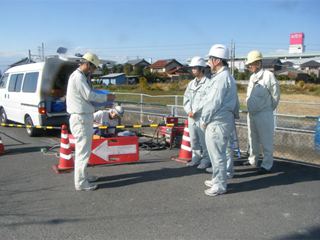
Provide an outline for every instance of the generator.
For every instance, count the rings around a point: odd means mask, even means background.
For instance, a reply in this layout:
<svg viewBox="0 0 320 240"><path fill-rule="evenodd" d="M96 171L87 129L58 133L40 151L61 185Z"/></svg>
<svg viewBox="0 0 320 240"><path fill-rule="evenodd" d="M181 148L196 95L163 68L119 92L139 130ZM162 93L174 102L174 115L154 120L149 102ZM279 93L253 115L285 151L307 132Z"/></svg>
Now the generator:
<svg viewBox="0 0 320 240"><path fill-rule="evenodd" d="M184 130L184 126L159 126L157 134L157 139L162 141L166 143L166 145L169 145L170 149L173 147L179 147L181 146L182 138ZM162 124L174 124L178 123L178 117L170 116L165 116L163 119Z"/></svg>

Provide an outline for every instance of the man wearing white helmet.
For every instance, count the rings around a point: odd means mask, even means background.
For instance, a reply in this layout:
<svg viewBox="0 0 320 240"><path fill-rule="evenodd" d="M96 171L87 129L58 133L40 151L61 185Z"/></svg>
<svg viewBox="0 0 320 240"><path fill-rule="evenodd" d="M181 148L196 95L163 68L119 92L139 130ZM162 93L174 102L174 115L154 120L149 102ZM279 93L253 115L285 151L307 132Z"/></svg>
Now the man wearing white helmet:
<svg viewBox="0 0 320 240"><path fill-rule="evenodd" d="M123 116L124 110L121 106L117 106L112 109L108 111L99 110L93 114L94 118L94 127L100 127L104 126L111 127L115 127L117 124L117 120L118 118ZM103 137L116 137L117 135L115 128L109 128L107 129L94 129L93 131L93 135L97 135Z"/></svg>
<svg viewBox="0 0 320 240"><path fill-rule="evenodd" d="M193 166L198 165L197 169L204 169L208 167L210 163L210 158L209 158L205 142L205 132L201 125L201 121L200 121L202 110L203 104L202 100L205 94L205 86L209 80L204 74L204 69L206 66L205 60L200 57L194 57L191 62L190 67L192 67L192 72L195 77L195 79L189 82L189 83L184 94L183 106L185 111L188 115L188 123L190 139L190 143L192 151L192 160L186 166ZM203 156L201 160L201 145L203 150Z"/></svg>
<svg viewBox="0 0 320 240"><path fill-rule="evenodd" d="M237 88L234 79L230 73L227 66L227 62L229 58L229 51L227 47L221 44L213 45L209 53L209 62L212 72L214 73L207 88L207 92L205 96L202 114L202 125L205 130L206 128L205 136L206 144L212 165L212 179L205 181L205 185L211 187L205 191L205 194L211 196L216 196L227 192L227 162L226 151L229 137L230 137L234 124L234 111L236 107L238 97L237 94Z"/></svg>
<svg viewBox="0 0 320 240"><path fill-rule="evenodd" d="M271 168L273 165L273 146L274 126L273 111L276 109L280 99L280 90L276 79L273 73L262 68L262 54L258 51L254 50L249 53L247 57L247 63L249 66L249 70L253 73L250 78L247 90L247 96L246 100L248 112L248 128L249 144L250 148L248 161L243 163L244 165L251 166L249 165L257 166L260 152L260 142L263 149L263 160L260 168L258 171L259 174L269 173Z"/></svg>
<svg viewBox="0 0 320 240"><path fill-rule="evenodd" d="M89 175L87 171L87 166L91 152L93 120L93 113L95 109L90 102L99 102L114 101L115 97L113 94L99 94L92 91L93 87L91 81L90 76L98 67L100 61L96 55L91 53L86 53L81 59L80 66L70 75L68 83L66 100L67 112L71 115L69 120L71 132L75 138L75 147L74 180L76 190L95 190L98 186L89 182L97 181L98 177Z"/></svg>

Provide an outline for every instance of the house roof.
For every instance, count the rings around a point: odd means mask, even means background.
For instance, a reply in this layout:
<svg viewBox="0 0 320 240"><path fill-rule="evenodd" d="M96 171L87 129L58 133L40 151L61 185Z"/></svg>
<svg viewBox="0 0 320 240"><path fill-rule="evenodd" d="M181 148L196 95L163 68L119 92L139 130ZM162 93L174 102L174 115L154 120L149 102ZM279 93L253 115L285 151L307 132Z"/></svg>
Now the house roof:
<svg viewBox="0 0 320 240"><path fill-rule="evenodd" d="M263 58L262 61L262 67L266 68L270 68L275 66L278 65L276 66L281 66L283 65L281 61L279 59L275 58Z"/></svg>
<svg viewBox="0 0 320 240"><path fill-rule="evenodd" d="M174 59L168 59L166 60L159 60L153 64L149 65L150 68L165 67L170 64L174 62L178 63L181 67L183 65Z"/></svg>
<svg viewBox="0 0 320 240"><path fill-rule="evenodd" d="M21 59L21 60L14 63L10 65L9 64L9 68L20 65L31 63L35 63L36 62L31 60L29 63L29 58L26 57L26 58Z"/></svg>
<svg viewBox="0 0 320 240"><path fill-rule="evenodd" d="M100 78L115 78L126 74L124 73L114 73L106 75L105 75Z"/></svg>
<svg viewBox="0 0 320 240"><path fill-rule="evenodd" d="M290 68L281 68L283 69L274 72L275 75L285 72L290 72L296 74L301 74L308 75L307 73L297 70Z"/></svg>
<svg viewBox="0 0 320 240"><path fill-rule="evenodd" d="M300 67L320 67L320 63L316 61L312 60L307 62L306 62L300 65Z"/></svg>
<svg viewBox="0 0 320 240"><path fill-rule="evenodd" d="M127 64L128 63L132 65L134 65L141 64L143 62L144 62L148 65L149 65L151 64L144 59L137 59L135 60L128 60Z"/></svg>
<svg viewBox="0 0 320 240"><path fill-rule="evenodd" d="M166 72L168 74L175 74L179 75L183 74L186 75L190 75L188 71L181 67L177 67L171 70Z"/></svg>

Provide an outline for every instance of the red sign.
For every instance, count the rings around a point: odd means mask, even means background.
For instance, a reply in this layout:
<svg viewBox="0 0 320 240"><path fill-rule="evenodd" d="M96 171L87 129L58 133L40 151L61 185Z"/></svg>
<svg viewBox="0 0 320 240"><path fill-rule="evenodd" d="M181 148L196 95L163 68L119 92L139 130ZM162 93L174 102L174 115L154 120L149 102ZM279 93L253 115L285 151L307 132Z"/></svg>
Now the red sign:
<svg viewBox="0 0 320 240"><path fill-rule="evenodd" d="M290 35L290 45L301 44L303 44L304 34L302 33L293 33L291 34Z"/></svg>

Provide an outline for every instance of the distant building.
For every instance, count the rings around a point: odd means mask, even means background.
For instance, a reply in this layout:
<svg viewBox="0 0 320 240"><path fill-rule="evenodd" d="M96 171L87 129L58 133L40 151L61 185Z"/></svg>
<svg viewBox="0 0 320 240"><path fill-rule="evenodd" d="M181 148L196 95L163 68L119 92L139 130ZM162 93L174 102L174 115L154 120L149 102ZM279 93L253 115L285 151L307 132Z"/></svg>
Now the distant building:
<svg viewBox="0 0 320 240"><path fill-rule="evenodd" d="M35 63L35 61L33 61L26 57L27 58L24 58L19 61L12 64L7 67L10 68L17 66L31 63Z"/></svg>
<svg viewBox="0 0 320 240"><path fill-rule="evenodd" d="M114 85L125 84L125 73L114 73L106 75L105 75L101 77L102 81L102 83L103 83L107 85Z"/></svg>
<svg viewBox="0 0 320 240"><path fill-rule="evenodd" d="M134 70L136 66L139 65L143 67L144 68L148 67L150 65L149 61L148 63L145 59L138 59L134 60L128 60L128 62L127 63L132 65Z"/></svg>
<svg viewBox="0 0 320 240"><path fill-rule="evenodd" d="M159 60L153 64L149 65L151 72L156 72L160 73L167 72L174 69L178 67L182 67L183 65L174 59L170 59L168 60Z"/></svg>
<svg viewBox="0 0 320 240"><path fill-rule="evenodd" d="M290 34L290 40L289 53L292 54L299 53L303 53L305 52L304 39L304 33L294 33Z"/></svg>

